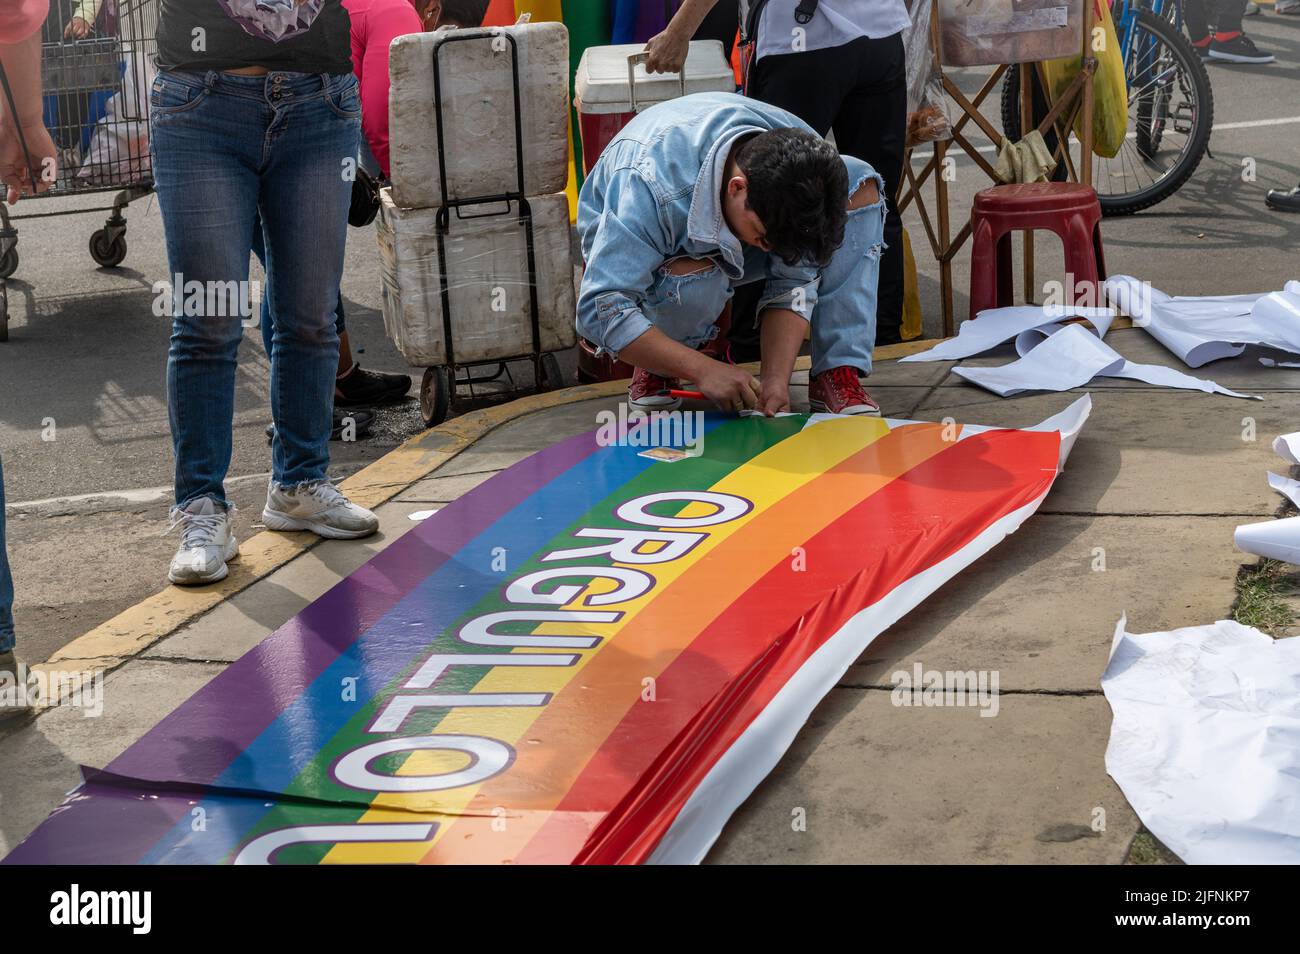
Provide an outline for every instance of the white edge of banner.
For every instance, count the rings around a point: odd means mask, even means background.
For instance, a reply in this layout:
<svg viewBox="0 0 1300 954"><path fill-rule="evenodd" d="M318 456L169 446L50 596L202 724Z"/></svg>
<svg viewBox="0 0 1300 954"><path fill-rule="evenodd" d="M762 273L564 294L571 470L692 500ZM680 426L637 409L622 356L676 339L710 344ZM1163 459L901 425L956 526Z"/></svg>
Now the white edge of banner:
<svg viewBox="0 0 1300 954"><path fill-rule="evenodd" d="M875 603L857 613L810 656L700 781L646 862L652 864L699 864L713 845L731 816L778 764L814 710L876 637L931 594L1002 541L1038 509L1051 487L1039 497L994 522L958 552L903 582ZM1058 473L1092 407L1086 395L1058 414L1026 430L1062 432Z"/></svg>

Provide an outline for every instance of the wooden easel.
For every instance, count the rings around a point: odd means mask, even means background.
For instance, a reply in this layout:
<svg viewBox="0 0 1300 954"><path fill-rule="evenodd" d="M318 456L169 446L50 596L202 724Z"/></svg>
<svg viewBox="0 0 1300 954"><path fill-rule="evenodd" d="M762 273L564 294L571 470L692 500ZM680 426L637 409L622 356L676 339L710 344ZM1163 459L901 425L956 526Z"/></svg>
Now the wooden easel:
<svg viewBox="0 0 1300 954"><path fill-rule="evenodd" d="M919 174L914 174L911 166L912 146L905 151L898 206L900 214L915 200L933 253L940 266L943 336L954 335L952 260L972 235L969 217L956 235L952 237L948 183L942 172L950 143L943 139L933 142L933 154ZM1093 81L1098 62L1092 54L1092 34L1095 23L1093 0L1081 0L1083 11L1080 71L1037 126L1040 134L1056 128L1057 144L1054 155L1058 162L1064 162L1071 180L1091 186L1094 94ZM997 184L1001 184L992 165L962 133L968 122L973 122L995 147L999 147L1004 135L978 109L998 84L1009 67L1016 64L1020 70L1021 138L1032 130L1032 77L1035 71L1042 81L1041 63L999 64L972 100L967 98L944 71L938 39L938 6L932 8L930 40L945 92L955 101L962 114L951 126L951 139ZM1034 300L1034 247L1033 232L1024 232L1024 289L1026 302ZM1076 169L1068 147L1069 133L1081 113L1083 133L1080 142L1081 169ZM933 174L935 185L936 229L920 189Z"/></svg>

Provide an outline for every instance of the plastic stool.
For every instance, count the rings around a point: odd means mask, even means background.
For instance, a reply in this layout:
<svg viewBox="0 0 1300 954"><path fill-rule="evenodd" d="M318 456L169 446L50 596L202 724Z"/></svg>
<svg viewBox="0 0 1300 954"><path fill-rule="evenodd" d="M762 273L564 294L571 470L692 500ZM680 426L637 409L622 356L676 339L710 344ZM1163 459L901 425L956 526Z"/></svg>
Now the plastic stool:
<svg viewBox="0 0 1300 954"><path fill-rule="evenodd" d="M1051 230L1062 239L1066 271L1076 285L1082 281L1095 285L1106 277L1100 227L1101 211L1095 190L1091 187L1071 182L1049 182L994 186L975 194L971 217L973 239L970 290L970 317L974 318L980 310L1012 305L1012 231ZM1067 301L1074 293L1074 287L1067 290Z"/></svg>

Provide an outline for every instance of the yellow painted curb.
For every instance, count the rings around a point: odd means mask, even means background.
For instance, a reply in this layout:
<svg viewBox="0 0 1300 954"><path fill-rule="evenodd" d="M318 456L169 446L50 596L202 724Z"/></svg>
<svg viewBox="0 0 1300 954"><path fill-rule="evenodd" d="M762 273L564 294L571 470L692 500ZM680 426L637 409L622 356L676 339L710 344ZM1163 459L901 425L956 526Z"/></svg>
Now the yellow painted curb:
<svg viewBox="0 0 1300 954"><path fill-rule="evenodd" d="M239 559L230 564L230 573L222 582L202 587L168 586L60 648L39 668L48 671L69 669L113 669L310 549L321 540L309 532L286 533L262 531L241 544ZM472 411L412 437L340 484L341 491L358 504L371 510L437 470L490 431L526 415L574 403L618 395L626 391L626 381L610 381L524 397L505 404ZM935 346L937 340L918 340L877 348L873 357L878 361L900 358ZM795 371L807 370L811 360L805 356L796 361ZM756 372L758 364L747 366Z"/></svg>

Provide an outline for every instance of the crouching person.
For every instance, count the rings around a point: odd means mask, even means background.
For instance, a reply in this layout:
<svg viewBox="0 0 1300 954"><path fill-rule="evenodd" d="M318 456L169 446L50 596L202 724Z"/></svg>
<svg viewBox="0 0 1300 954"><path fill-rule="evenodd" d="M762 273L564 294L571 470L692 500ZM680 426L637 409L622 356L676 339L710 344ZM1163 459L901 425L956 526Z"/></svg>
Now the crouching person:
<svg viewBox="0 0 1300 954"><path fill-rule="evenodd" d="M790 409L789 382L796 358L810 327L812 362L809 397L812 410L841 414L879 414L879 408L862 387L858 376L870 373L885 208L880 178L866 162L840 154L800 119L777 107L729 93L701 93L670 100L643 111L609 144L585 181L579 197L578 228L586 264L577 312L578 331L599 349L638 368L628 392L632 406L645 410L668 410L680 402L662 393L686 379L723 410L759 409L768 416ZM737 285L765 282L760 308L761 379L698 351L719 333L715 323Z"/></svg>

